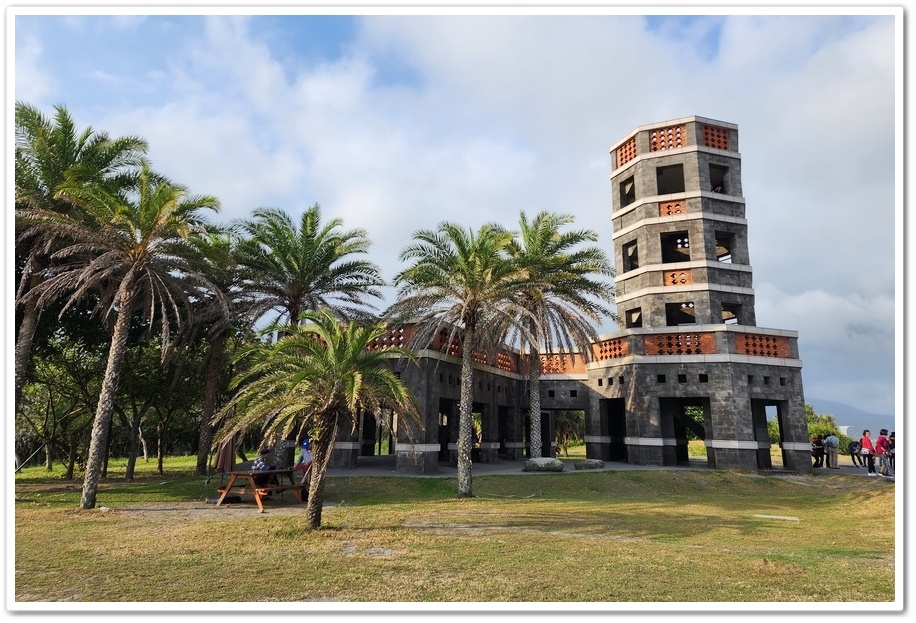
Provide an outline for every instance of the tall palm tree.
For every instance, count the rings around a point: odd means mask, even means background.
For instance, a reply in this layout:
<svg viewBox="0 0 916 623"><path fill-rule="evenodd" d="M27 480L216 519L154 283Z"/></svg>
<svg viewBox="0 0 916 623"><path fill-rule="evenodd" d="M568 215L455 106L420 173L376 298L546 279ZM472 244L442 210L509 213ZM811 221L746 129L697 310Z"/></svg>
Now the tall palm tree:
<svg viewBox="0 0 916 623"><path fill-rule="evenodd" d="M94 419L80 508L94 508L117 387L127 345L129 329L135 313L144 316L150 325L159 320L163 346L170 343L172 321L180 324L189 305L188 293L194 287L208 287L206 281L195 272L189 258L195 254L189 238L206 227L199 212L204 209L218 209L218 200L209 196L191 196L185 187L159 179L143 164L136 194L131 200L111 194L101 187L76 183L64 185L57 191L81 208L77 211L66 213L40 208L22 210L21 219L28 226L23 236L34 232L63 241L63 245L50 256L54 265L47 278L29 294L38 306L66 296L64 311L83 300L90 293L97 293L99 302L96 309L106 320L114 317L114 325L103 382Z"/></svg>
<svg viewBox="0 0 916 623"><path fill-rule="evenodd" d="M378 287L385 285L377 265L367 260L353 258L367 252L370 242L364 229L342 230L343 222L340 218L321 223L321 208L317 204L305 210L297 225L287 213L279 209L261 208L255 210L251 219L236 221L233 226L243 238L235 254L243 273L243 288L256 297L254 311L258 318L272 311L278 312L277 321L285 319L291 323L298 322L301 312L329 308L341 319L368 319L366 297L382 298Z"/></svg>
<svg viewBox="0 0 916 623"><path fill-rule="evenodd" d="M99 185L116 194L134 186L142 159L148 147L145 140L131 136L114 138L88 127L79 133L68 110L62 106L56 106L53 118L49 118L36 108L23 102L15 104L15 202L17 213L17 231L20 227L19 210L37 209L66 213L79 209L59 191L64 184ZM25 295L44 279L44 272L55 243L41 230L32 230L35 235L16 239L16 270L17 274L16 305L21 315L17 332L15 355L15 402L19 404L26 372L31 356L32 345L41 310L34 301Z"/></svg>
<svg viewBox="0 0 916 623"><path fill-rule="evenodd" d="M613 317L613 312L605 305L614 301L613 285L594 277L613 275L613 268L602 250L594 246L580 247L581 244L597 241L597 234L590 230L560 231L575 220L572 215L540 212L529 222L523 210L519 219L519 237L509 245L509 254L528 279L518 295L520 304L529 312L518 319L519 325L527 330L519 332L522 345L527 347L529 368L530 456L538 459L542 454L540 392L540 353L559 347L569 352L580 352L588 361L596 334L595 326L603 316Z"/></svg>
<svg viewBox="0 0 916 623"><path fill-rule="evenodd" d="M196 298L193 328L188 337L193 341L201 331L205 331L206 350L203 367L204 390L198 439L198 453L196 473L203 476L208 474L208 458L213 439L215 420L225 388L225 371L226 349L234 335L245 334L252 329L255 319L251 317L250 301L241 290L241 279L235 256L236 241L233 236L215 229L193 239L200 261L199 270L214 288L202 290Z"/></svg>
<svg viewBox="0 0 916 623"><path fill-rule="evenodd" d="M341 426L357 422L355 415L362 409L380 415L381 408L392 408L401 416L415 422L419 421L411 396L387 362L394 357L413 357L408 351L398 348L370 350L373 340L386 334L387 330L381 324L361 325L354 322L342 324L328 309L316 312L303 312L298 323L266 328L265 333L277 332L281 336L275 343L263 342L253 344L238 355L238 362L246 361L246 370L233 381L238 391L226 408L227 413L237 413L220 432L220 438L226 439L241 431L260 426L265 439L279 433L284 437L292 433L310 429L313 435L313 462L306 513L309 528L318 529L321 524L325 477L334 442Z"/></svg>
<svg viewBox="0 0 916 623"><path fill-rule="evenodd" d="M517 296L523 276L507 254L514 234L495 224L485 224L476 232L463 229L454 223L442 222L435 231L421 230L414 234L415 241L400 254L401 261L413 261L412 265L400 272L393 281L399 288L398 299L387 312L388 316L403 321L417 322L418 329L413 346L425 348L440 331L447 331L449 342L460 338L462 350L458 443L458 497L473 497L471 471L472 425L473 359L475 351L494 349L502 343L508 326L527 312L518 305Z"/></svg>

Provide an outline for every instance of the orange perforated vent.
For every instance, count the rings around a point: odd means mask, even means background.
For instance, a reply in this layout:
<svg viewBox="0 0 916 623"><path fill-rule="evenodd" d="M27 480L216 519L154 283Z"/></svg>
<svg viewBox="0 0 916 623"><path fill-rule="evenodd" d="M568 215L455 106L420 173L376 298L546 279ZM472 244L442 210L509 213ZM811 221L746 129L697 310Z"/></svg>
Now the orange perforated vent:
<svg viewBox="0 0 916 623"><path fill-rule="evenodd" d="M585 372L584 362L581 356L577 355L559 354L540 354L541 370L542 374L556 374L580 372Z"/></svg>
<svg viewBox="0 0 916 623"><path fill-rule="evenodd" d="M644 349L646 355L679 355L702 354L716 354L715 334L711 333L672 333L670 334L648 335L644 336Z"/></svg>
<svg viewBox="0 0 916 623"><path fill-rule="evenodd" d="M617 167L619 168L629 161L636 157L637 150L636 149L636 139L635 136L629 140L617 149Z"/></svg>
<svg viewBox="0 0 916 623"><path fill-rule="evenodd" d="M605 360L626 357L628 354L628 341L622 337L617 339L605 340L592 346L594 355L597 360Z"/></svg>
<svg viewBox="0 0 916 623"><path fill-rule="evenodd" d="M684 270L682 271L669 271L664 273L664 281L666 286L675 286L689 284L693 283L691 270Z"/></svg>
<svg viewBox="0 0 916 623"><path fill-rule="evenodd" d="M681 201L672 201L668 202L663 202L659 204L659 216L663 217L679 215L687 213L687 207L685 202Z"/></svg>
<svg viewBox="0 0 916 623"><path fill-rule="evenodd" d="M789 343L788 338L780 336L770 336L745 333L736 333L736 352L743 355L786 358L790 357Z"/></svg>
<svg viewBox="0 0 916 623"><path fill-rule="evenodd" d="M726 150L730 149L729 132L727 129L714 126L703 126L703 137L704 145L718 149Z"/></svg>
<svg viewBox="0 0 916 623"><path fill-rule="evenodd" d="M686 126L673 126L651 131L650 136L650 151L654 152L669 149L677 148L686 145Z"/></svg>

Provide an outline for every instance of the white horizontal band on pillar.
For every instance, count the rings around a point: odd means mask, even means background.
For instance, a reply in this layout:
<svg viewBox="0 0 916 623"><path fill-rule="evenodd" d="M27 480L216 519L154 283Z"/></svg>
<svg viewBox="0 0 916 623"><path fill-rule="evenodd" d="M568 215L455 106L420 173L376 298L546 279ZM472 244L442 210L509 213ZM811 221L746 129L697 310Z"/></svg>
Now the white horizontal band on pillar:
<svg viewBox="0 0 916 623"><path fill-rule="evenodd" d="M811 447L811 444L807 442L784 442L780 445L783 450L800 451L810 451Z"/></svg>
<svg viewBox="0 0 916 623"><path fill-rule="evenodd" d="M334 450L358 450L361 448L361 444L358 442L346 442L338 441L334 443Z"/></svg>
<svg viewBox="0 0 916 623"><path fill-rule="evenodd" d="M721 449L756 450L761 447L767 447L765 446L761 446L759 442L752 440L748 441L732 440L706 440L706 446L709 447Z"/></svg>
<svg viewBox="0 0 916 623"><path fill-rule="evenodd" d="M527 447L527 444L523 442L505 442L504 444L507 449L522 448L523 448Z"/></svg>
<svg viewBox="0 0 916 623"><path fill-rule="evenodd" d="M437 452L441 449L441 444L419 444L397 443L395 447L396 452L410 452L414 453L431 452Z"/></svg>
<svg viewBox="0 0 916 623"><path fill-rule="evenodd" d="M611 437L609 436L589 435L585 435L583 440L587 443L611 443Z"/></svg>
<svg viewBox="0 0 916 623"><path fill-rule="evenodd" d="M477 444L480 449L499 449L500 445L500 442L481 442Z"/></svg>
<svg viewBox="0 0 916 623"><path fill-rule="evenodd" d="M643 446L654 446L677 445L677 438L656 438L634 437L625 437L624 441L626 445Z"/></svg>

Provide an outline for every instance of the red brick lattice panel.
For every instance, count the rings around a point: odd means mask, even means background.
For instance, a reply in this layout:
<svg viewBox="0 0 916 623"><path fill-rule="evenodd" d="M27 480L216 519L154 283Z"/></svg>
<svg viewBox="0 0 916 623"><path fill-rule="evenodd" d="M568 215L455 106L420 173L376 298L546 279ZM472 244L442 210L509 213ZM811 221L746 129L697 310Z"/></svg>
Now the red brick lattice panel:
<svg viewBox="0 0 916 623"><path fill-rule="evenodd" d="M666 286L676 286L689 284L693 284L692 273L689 269L683 271L672 271L664 273L664 282Z"/></svg>
<svg viewBox="0 0 916 623"><path fill-rule="evenodd" d="M672 201L668 202L663 202L659 204L659 217L668 217L687 213L687 206L685 202L681 201Z"/></svg>
<svg viewBox="0 0 916 623"><path fill-rule="evenodd" d="M621 167L629 161L636 157L637 153L636 144L636 137L634 136L629 140L617 149L617 168Z"/></svg>
<svg viewBox="0 0 916 623"><path fill-rule="evenodd" d="M617 339L605 340L594 345L593 348L594 355L597 360L605 360L626 357L628 354L628 341L622 337Z"/></svg>
<svg viewBox="0 0 916 623"><path fill-rule="evenodd" d="M581 356L576 355L558 354L541 354L540 358L542 374L555 374L583 372L586 370Z"/></svg>
<svg viewBox="0 0 916 623"><path fill-rule="evenodd" d="M712 126L703 126L703 137L704 145L713 148L725 150L729 150L730 146L730 135L729 130L720 127Z"/></svg>
<svg viewBox="0 0 916 623"><path fill-rule="evenodd" d="M669 149L677 148L686 145L686 126L683 125L679 126L673 126L651 131L650 136L650 151L654 152Z"/></svg>
<svg viewBox="0 0 916 623"><path fill-rule="evenodd" d="M514 356L504 352L497 353L496 367L501 370L512 372L518 372L517 358Z"/></svg>
<svg viewBox="0 0 916 623"><path fill-rule="evenodd" d="M369 346L369 351L380 350L395 347L406 348L407 343L414 333L413 327L398 327L390 331L384 335L374 339Z"/></svg>
<svg viewBox="0 0 916 623"><path fill-rule="evenodd" d="M747 333L736 333L736 353L746 355L767 357L790 358L790 353L789 342L788 338L780 336L771 336Z"/></svg>
<svg viewBox="0 0 916 623"><path fill-rule="evenodd" d="M644 336L644 350L646 355L680 355L703 354L713 354L717 352L714 333L673 333L669 334L649 335Z"/></svg>

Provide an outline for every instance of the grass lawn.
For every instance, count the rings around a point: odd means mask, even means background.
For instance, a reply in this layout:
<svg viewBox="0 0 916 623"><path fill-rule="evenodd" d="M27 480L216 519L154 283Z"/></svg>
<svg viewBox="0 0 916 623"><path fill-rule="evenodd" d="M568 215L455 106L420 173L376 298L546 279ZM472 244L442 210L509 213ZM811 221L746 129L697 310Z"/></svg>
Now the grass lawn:
<svg viewBox="0 0 916 623"><path fill-rule="evenodd" d="M192 475L193 458L170 459L162 476L153 471L154 463L140 465L134 482L123 481L123 464L112 463L93 510L78 510L81 481L62 481L58 473L31 467L16 476L15 527L15 605L37 602L378 602L589 602L613 608L632 603L882 602L892 611L895 599L895 486L883 480L834 473L777 477L730 471L686 470L575 472L474 477L474 499L457 499L454 478L335 477L328 480L322 530L305 531L304 507L291 498L268 502L263 515L251 501L219 508L203 503L216 484Z"/></svg>

